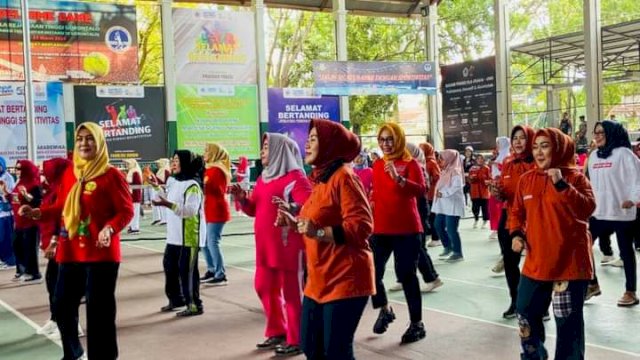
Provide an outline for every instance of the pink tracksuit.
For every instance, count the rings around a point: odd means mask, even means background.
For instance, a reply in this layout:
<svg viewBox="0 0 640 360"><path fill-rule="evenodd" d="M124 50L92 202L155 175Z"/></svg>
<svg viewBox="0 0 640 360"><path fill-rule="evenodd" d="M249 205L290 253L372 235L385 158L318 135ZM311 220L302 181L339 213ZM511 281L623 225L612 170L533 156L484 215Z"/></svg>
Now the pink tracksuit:
<svg viewBox="0 0 640 360"><path fill-rule="evenodd" d="M266 318L265 337L281 336L286 334L288 345L299 345L300 337L300 323L302 288L302 281L304 258L303 254L304 246L301 236L292 229L282 228L274 226L277 214L277 207L271 202L274 195L302 206L311 192L311 186L305 174L299 170L294 170L265 184L259 177L251 196L245 203L242 209L248 216L255 216L254 224L256 247L256 262L255 289L262 303Z"/></svg>

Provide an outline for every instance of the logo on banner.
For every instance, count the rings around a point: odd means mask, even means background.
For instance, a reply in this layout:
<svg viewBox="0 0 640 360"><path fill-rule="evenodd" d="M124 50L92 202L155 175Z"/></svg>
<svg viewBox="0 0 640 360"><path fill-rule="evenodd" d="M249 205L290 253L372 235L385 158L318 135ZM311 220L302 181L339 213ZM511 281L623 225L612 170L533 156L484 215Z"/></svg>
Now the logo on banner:
<svg viewBox="0 0 640 360"><path fill-rule="evenodd" d="M195 48L189 54L189 59L191 62L210 63L237 63L241 64L247 62L247 54L237 53L241 46L239 37L232 31L223 24L219 22L205 24L202 28L200 34L195 40Z"/></svg>
<svg viewBox="0 0 640 360"><path fill-rule="evenodd" d="M111 103L113 104L106 105L105 109L110 118L102 120L98 122L102 128L107 139L117 140L130 139L133 137L148 137L152 132L151 126L143 124L145 118L144 114L138 116L136 108L132 105Z"/></svg>
<svg viewBox="0 0 640 360"><path fill-rule="evenodd" d="M119 26L115 26L108 29L106 33L105 40L107 46L113 51L117 53L122 53L129 49L132 43L132 39L131 35L127 29L123 27Z"/></svg>

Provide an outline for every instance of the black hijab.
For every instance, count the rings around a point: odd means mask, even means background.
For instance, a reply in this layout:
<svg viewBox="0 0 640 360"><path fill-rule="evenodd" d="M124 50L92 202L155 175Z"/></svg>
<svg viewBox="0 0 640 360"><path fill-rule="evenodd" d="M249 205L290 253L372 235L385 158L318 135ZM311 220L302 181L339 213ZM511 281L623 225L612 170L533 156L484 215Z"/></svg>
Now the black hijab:
<svg viewBox="0 0 640 360"><path fill-rule="evenodd" d="M188 150L177 150L173 153L175 157L177 154L180 164L180 173L174 174L173 175L176 180L181 181L191 180L196 178L196 172L193 165L194 160L194 156L192 152Z"/></svg>
<svg viewBox="0 0 640 360"><path fill-rule="evenodd" d="M599 122L595 126L601 125L603 129L606 140L606 144L602 147L598 147L597 154L598 158L606 159L611 155L614 149L624 147L631 149L631 144L627 130L619 123L607 120Z"/></svg>

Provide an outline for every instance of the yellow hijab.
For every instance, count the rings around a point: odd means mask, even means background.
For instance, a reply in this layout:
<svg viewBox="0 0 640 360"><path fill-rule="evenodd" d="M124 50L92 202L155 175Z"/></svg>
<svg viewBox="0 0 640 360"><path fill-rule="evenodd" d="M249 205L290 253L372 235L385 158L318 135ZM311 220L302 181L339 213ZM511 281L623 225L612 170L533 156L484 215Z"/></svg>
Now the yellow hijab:
<svg viewBox="0 0 640 360"><path fill-rule="evenodd" d="M385 154L383 156L383 161L391 161L400 159L404 161L410 161L412 158L411 154L406 148L406 139L404 131L398 124L394 123L386 123L378 130L378 138L380 137L381 133L385 130L389 131L392 135L394 140L393 152L389 155Z"/></svg>
<svg viewBox="0 0 640 360"><path fill-rule="evenodd" d="M87 129L93 136L97 145L97 150L96 157L91 160L85 160L81 159L76 148L73 154L73 169L77 182L73 185L67 198L63 210L63 214L64 224L69 234L69 239L72 239L77 233L80 222L81 209L80 200L84 184L89 181L105 173L109 168L109 157L104 134L101 127L95 123L90 122L86 122L79 125L76 130L75 134L76 138L80 129Z"/></svg>
<svg viewBox="0 0 640 360"><path fill-rule="evenodd" d="M230 160L229 155L226 149L216 143L207 143L205 146L205 153L208 154L209 161L205 165L206 168L216 167L223 171L228 181L232 180L231 179L231 164Z"/></svg>

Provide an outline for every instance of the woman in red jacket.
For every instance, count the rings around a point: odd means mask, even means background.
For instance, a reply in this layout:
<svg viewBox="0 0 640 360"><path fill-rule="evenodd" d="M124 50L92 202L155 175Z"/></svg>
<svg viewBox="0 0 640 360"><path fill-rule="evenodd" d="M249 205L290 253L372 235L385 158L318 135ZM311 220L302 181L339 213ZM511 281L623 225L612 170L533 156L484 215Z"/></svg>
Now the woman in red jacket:
<svg viewBox="0 0 640 360"><path fill-rule="evenodd" d="M436 185L440 177L441 170L438 162L436 159L436 154L433 146L429 143L422 143L419 145L425 156L425 165L427 177L426 178L427 196L429 209L433 206ZM435 229L435 213L430 212L429 217L429 225L428 229L424 229L426 235L431 235L431 240L428 245L430 247L440 246L441 244L440 240Z"/></svg>
<svg viewBox="0 0 640 360"><path fill-rule="evenodd" d="M511 251L511 241L507 226L509 213L513 203L513 199L520 176L531 169L535 166L532 154L532 141L535 134L534 130L526 126L522 126L518 125L513 128L511 134L511 145L513 155L506 158L503 162L502 170L496 188L493 188L494 196L502 200L504 204L500 215L500 219L498 229L498 239L504 263L504 270L505 276L509 289L511 301L509 307L503 314L503 318L508 319L516 317L515 309L520 272L519 265L521 256Z"/></svg>
<svg viewBox="0 0 640 360"><path fill-rule="evenodd" d="M547 359L548 355L544 345L545 336L543 317L552 299L557 331L555 359L583 359L585 354L583 307L589 281L593 275L591 241L588 229L589 219L596 207L594 195L589 182L575 165L575 145L572 139L555 128L538 130L533 140L533 152L537 168L522 175L510 209L509 229L512 240L512 251L518 255L525 247L527 251L518 292L517 310L522 348L521 359Z"/></svg>
<svg viewBox="0 0 640 360"><path fill-rule="evenodd" d="M374 227L372 243L376 273L376 293L372 298L373 307L381 310L373 329L374 333L379 334L386 332L389 324L394 321L395 315L389 305L383 280L386 265L393 252L396 276L401 283L408 305L411 324L401 338L402 343L411 343L424 338L426 334L422 320L422 301L418 279L416 275L418 258L421 245L421 235L423 229L417 207L416 197L424 195L426 191L424 175L417 161L413 159L406 147L405 133L400 126L394 123L386 123L378 130L378 142L383 154L383 159L375 162L373 168L373 181L372 200L374 220Z"/></svg>
<svg viewBox="0 0 640 360"><path fill-rule="evenodd" d="M21 280L23 284L38 284L42 282L42 277L39 269L38 260L38 248L39 232L37 223L30 219L17 216L13 218L15 222L14 231L14 240L13 244L16 260L16 274L14 278L15 281ZM17 214L21 206L26 205L35 207L39 206L42 198L40 178L40 173L37 166L32 162L28 160L18 160L16 167L16 173L18 181L11 194L11 198L13 213Z"/></svg>
<svg viewBox="0 0 640 360"><path fill-rule="evenodd" d="M138 163L135 159L126 159L125 162L128 171L126 177L127 183L129 184L134 208L134 217L129 225L128 234L138 234L140 230L141 202L142 203L142 183L143 178L141 169Z"/></svg>
<svg viewBox="0 0 640 360"><path fill-rule="evenodd" d="M483 154L478 154L476 157L476 161L469 171L470 195L472 202L472 211L475 219L473 227L477 229L480 210L482 210L483 223L481 228L485 229L489 218L488 202L489 196L489 187L488 185L491 179L490 168L485 164L485 160Z"/></svg>
<svg viewBox="0 0 640 360"><path fill-rule="evenodd" d="M27 205L21 207L19 215L45 221L61 220L61 226L56 258L59 264L59 274L55 292L56 296L56 317L61 336L65 360L75 360L84 356L84 350L78 338L77 318L81 298L86 295L88 358L93 359L117 359L118 352L115 321L116 315L115 289L121 256L120 247L120 233L129 223L133 217L133 205L127 181L118 169L109 165L108 151L103 131L98 124L87 122L79 125L75 134L75 148L72 165L63 176L59 196L55 204L35 209Z"/></svg>

